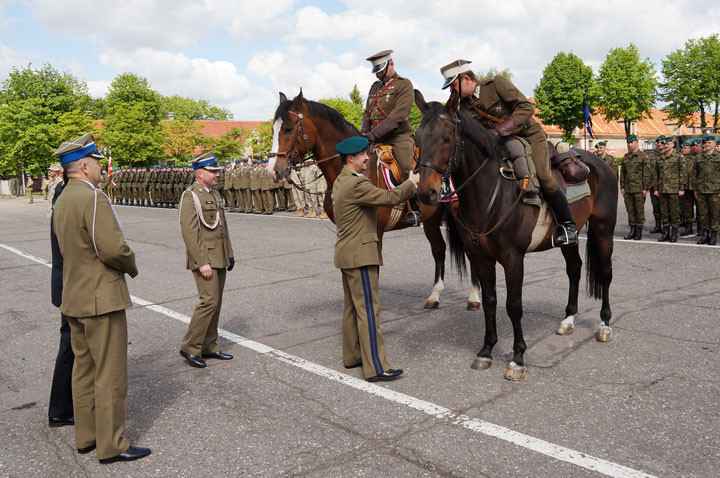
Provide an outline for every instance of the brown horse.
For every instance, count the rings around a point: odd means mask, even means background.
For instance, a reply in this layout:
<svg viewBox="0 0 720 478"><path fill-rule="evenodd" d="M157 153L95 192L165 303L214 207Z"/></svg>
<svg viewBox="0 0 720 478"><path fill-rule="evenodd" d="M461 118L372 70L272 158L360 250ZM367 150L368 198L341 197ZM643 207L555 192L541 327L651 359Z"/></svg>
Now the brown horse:
<svg viewBox="0 0 720 478"><path fill-rule="evenodd" d="M513 360L505 374L506 379L519 380L526 376L523 355L526 349L521 326L524 259L526 252L543 251L552 248L553 227L538 228L541 209L519 202L521 192L518 182L500 178L503 150L498 140L470 116L458 109L459 101L457 92L453 91L446 106L436 102L426 103L420 92L416 90L415 101L423 114L421 125L415 136L420 152L418 164L420 175L418 197L423 204L434 205L438 201L441 182L450 175L456 185L459 202L457 212L448 218L449 234L459 236L464 244L464 251L453 250L454 241L450 240L452 256L459 257L467 253L482 290L482 303L485 319L484 343L473 364L473 369L488 369L492 362L491 350L497 342L496 325L496 263L500 263L505 271L507 290L506 308L512 323L514 335ZM617 179L611 168L588 151L579 151L582 162L590 168L589 183L591 195L570 205L578 230L588 224L586 255L588 290L593 297L602 299L601 324L597 334L597 341L612 340L612 331L609 326L611 315L608 293L612 277L613 235L616 221L617 199ZM577 301L582 262L577 245L561 247L570 284L566 315L557 332L562 335L572 333L577 312Z"/></svg>
<svg viewBox="0 0 720 478"><path fill-rule="evenodd" d="M352 136L360 136L359 131L334 109L320 103L303 99L302 91L291 101L280 92L280 103L274 116L272 156L268 170L273 171L277 180L289 178L290 167L298 165L309 154L313 155L327 182L328 188L324 197L323 206L330 219L334 222L331 195L333 184L343 167L335 148L340 141ZM457 201L441 207L437 205L421 205L420 209L424 227L424 232L430 244L435 264L435 279L432 293L423 306L429 309L439 307L439 297L444 288L444 281L446 244L442 236L440 227L447 210L457 206ZM397 230L405 228L406 207L400 211L389 208L378 208L378 236L382 245L382 235L389 230ZM468 310L478 310L480 306L479 288L473 283L467 306ZM387 189L384 178L378 178L377 167L369 167L368 176L373 184L383 189ZM465 265L464 258L461 258L463 268ZM371 157L371 165L376 163Z"/></svg>

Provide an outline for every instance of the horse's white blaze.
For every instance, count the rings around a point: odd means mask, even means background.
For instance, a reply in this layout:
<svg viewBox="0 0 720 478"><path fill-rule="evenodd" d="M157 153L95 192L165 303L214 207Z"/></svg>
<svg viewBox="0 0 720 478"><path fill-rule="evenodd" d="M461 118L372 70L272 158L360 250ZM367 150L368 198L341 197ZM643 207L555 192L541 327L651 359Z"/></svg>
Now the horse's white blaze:
<svg viewBox="0 0 720 478"><path fill-rule="evenodd" d="M471 284L470 295L468 301L471 302L481 302L481 295L480 297L481 290L479 287L474 284Z"/></svg>
<svg viewBox="0 0 720 478"><path fill-rule="evenodd" d="M279 134L282 123L282 118L277 118L273 125L273 141L271 151L273 153L277 153L279 148ZM268 173L272 176L272 172L275 167L277 156L271 155L267 168Z"/></svg>
<svg viewBox="0 0 720 478"><path fill-rule="evenodd" d="M438 302L440 296L444 290L444 283L442 279L439 279L435 284L432 290L432 292L430 296L427 300L429 301L433 301Z"/></svg>

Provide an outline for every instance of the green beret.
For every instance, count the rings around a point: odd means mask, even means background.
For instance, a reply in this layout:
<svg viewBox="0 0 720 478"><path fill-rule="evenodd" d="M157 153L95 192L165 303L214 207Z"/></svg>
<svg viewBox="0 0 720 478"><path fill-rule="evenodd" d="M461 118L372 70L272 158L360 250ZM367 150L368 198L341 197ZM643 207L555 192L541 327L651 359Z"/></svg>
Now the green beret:
<svg viewBox="0 0 720 478"><path fill-rule="evenodd" d="M633 134L630 134L626 139L627 143L634 142L632 141L637 141L638 139L637 135Z"/></svg>
<svg viewBox="0 0 720 478"><path fill-rule="evenodd" d="M337 144L336 149L339 154L347 155L350 154L356 154L366 150L368 147L369 142L367 138L363 136L354 136L344 140Z"/></svg>
<svg viewBox="0 0 720 478"><path fill-rule="evenodd" d="M715 136L711 135L705 135L702 139L703 142L715 142L716 140Z"/></svg>
<svg viewBox="0 0 720 478"><path fill-rule="evenodd" d="M665 137L665 142L669 143L674 142L674 138L672 137Z"/></svg>
<svg viewBox="0 0 720 478"><path fill-rule="evenodd" d="M659 135L661 136L657 137L655 141L658 142L667 140L665 139L667 138L663 135Z"/></svg>
<svg viewBox="0 0 720 478"><path fill-rule="evenodd" d="M596 148L600 146L606 146L606 142L602 141L595 144L595 146Z"/></svg>
<svg viewBox="0 0 720 478"><path fill-rule="evenodd" d="M701 144L701 140L698 138L695 138L690 141L691 146L699 145Z"/></svg>
<svg viewBox="0 0 720 478"><path fill-rule="evenodd" d="M686 141L681 144L681 147L687 147L691 146L690 142Z"/></svg>

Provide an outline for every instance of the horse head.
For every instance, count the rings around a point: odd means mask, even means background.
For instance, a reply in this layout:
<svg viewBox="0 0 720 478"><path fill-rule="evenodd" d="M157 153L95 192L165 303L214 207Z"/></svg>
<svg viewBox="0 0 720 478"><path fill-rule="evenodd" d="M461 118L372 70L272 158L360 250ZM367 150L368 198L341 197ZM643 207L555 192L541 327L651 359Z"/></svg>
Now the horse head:
<svg viewBox="0 0 720 478"><path fill-rule="evenodd" d="M268 166L268 170L274 173L276 180L287 179L292 166L302 162L304 156L314 148L317 130L310 117L308 108L301 89L299 94L292 100L288 100L284 93L280 92L280 103L275 113L273 127L273 141L271 154L272 158Z"/></svg>
<svg viewBox="0 0 720 478"><path fill-rule="evenodd" d="M427 103L420 91L415 90L415 101L422 114L421 126L416 133L416 140L419 150L417 169L420 175L417 191L417 196L423 204L433 205L437 204L441 198L441 187L443 178L449 176L455 166L456 159L462 152L462 141L458 130L460 122L456 114L459 106L459 98L457 92L453 90L449 99L445 106L438 102Z"/></svg>

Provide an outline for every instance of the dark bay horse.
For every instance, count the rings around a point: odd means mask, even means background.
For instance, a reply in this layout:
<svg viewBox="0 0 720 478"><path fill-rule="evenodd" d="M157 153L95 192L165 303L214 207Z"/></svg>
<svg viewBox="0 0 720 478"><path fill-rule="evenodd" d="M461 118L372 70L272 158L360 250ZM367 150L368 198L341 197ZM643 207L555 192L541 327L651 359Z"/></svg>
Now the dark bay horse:
<svg viewBox="0 0 720 478"><path fill-rule="evenodd" d="M360 136L359 131L334 109L320 103L303 99L302 91L291 101L284 94L280 92L280 103L274 115L272 157L267 169L275 172L276 179L287 179L291 168L302 162L307 154L313 155L327 182L328 187L324 197L323 206L330 219L334 222L331 195L333 184L343 167L335 148L340 141L352 136ZM430 244L435 264L435 278L433 290L424 307L430 309L438 307L440 295L444 288L444 280L446 244L441 233L440 225L447 210L457 206L457 201L441 207L437 205L421 205L421 214L425 234ZM382 235L389 230L397 230L405 228L406 208L400 211L393 211L393 208L378 208L378 236L382 245ZM368 175L372 183L381 188L388 189L383 177L379 177L372 157ZM479 289L476 285L472 284L467 308L471 310L478 310L480 306ZM400 214L399 220L391 215Z"/></svg>
<svg viewBox="0 0 720 478"><path fill-rule="evenodd" d="M449 235L458 235L462 240L464 250L453 250L454 241L450 240L452 256L461 258L466 252L472 265L474 277L481 285L485 327L484 343L472 365L473 369L488 369L492 362L491 350L497 342L496 325L496 263L500 263L505 272L507 288L506 306L514 331L513 359L504 377L511 380L521 380L526 374L523 358L526 347L521 326L524 259L526 252L542 251L552 248L553 227L539 228L540 213L547 210L524 204L518 200L521 193L517 182L500 178L502 148L498 140L469 115L458 109L459 101L457 92L453 91L446 106L436 102L426 103L420 92L415 90L415 101L423 115L416 139L420 152L418 167L420 175L418 197L423 204L434 205L439 200L442 178L450 174L456 186L459 199L458 211L448 218ZM570 205L578 230L587 224L587 242L586 255L588 292L591 296L602 299L601 324L596 336L598 341L612 340L612 331L609 326L611 315L608 293L612 277L613 234L616 221L617 199L617 180L611 168L588 151L579 151L582 162L590 168L589 182L591 195ZM577 301L582 262L577 245L561 248L570 284L565 318L556 332L562 335L572 333L577 312Z"/></svg>

